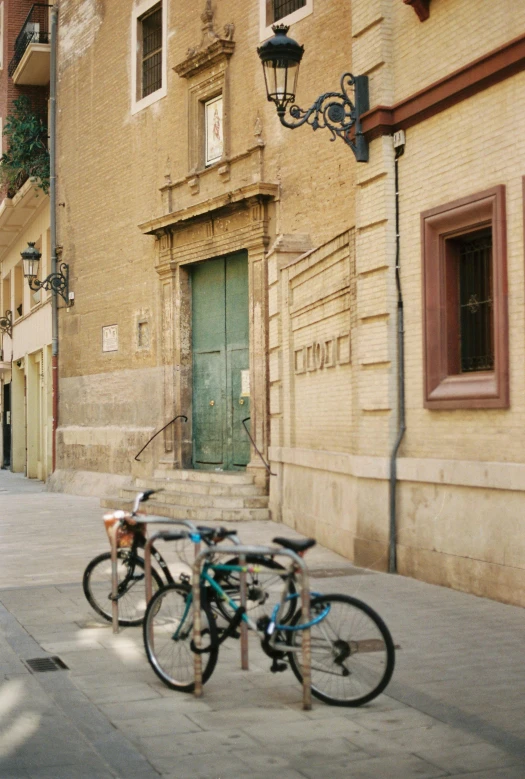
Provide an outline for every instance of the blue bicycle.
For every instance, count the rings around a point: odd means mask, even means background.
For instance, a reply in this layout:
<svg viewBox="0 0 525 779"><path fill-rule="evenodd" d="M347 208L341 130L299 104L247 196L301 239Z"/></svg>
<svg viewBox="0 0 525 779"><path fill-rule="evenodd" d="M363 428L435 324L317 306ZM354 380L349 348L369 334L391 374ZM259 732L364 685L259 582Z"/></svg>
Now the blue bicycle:
<svg viewBox="0 0 525 779"><path fill-rule="evenodd" d="M198 651L193 642L193 608L191 588L188 581L166 585L154 594L146 610L143 626L144 640L147 657L154 671L167 686L180 691L192 692L194 688L194 652L199 651L203 657L203 683L210 678L216 666L220 645L226 638L238 635L237 630L242 620L260 637L262 650L272 659L271 671L280 672L290 667L298 680L302 682L300 661L302 631L309 626L311 633L311 654L312 694L329 704L344 706L360 706L372 700L384 690L392 677L395 661L395 648L390 632L381 617L366 603L346 595L312 593L308 626L302 622L296 584L297 569L293 563L287 574L277 577L282 589L281 595L265 591L265 598L276 595L275 606L255 621L237 600L232 599L221 585L221 579L244 572L257 575L257 565L220 564L212 560L204 563L201 573L201 604L202 646ZM317 542L312 539L300 540L278 537L272 540L280 546L302 555ZM215 599L227 604L229 619L226 627L220 628L210 605ZM209 529L215 543L234 533L223 529ZM208 531L202 530L199 535L190 536L195 543ZM183 534L170 534L172 539Z"/></svg>

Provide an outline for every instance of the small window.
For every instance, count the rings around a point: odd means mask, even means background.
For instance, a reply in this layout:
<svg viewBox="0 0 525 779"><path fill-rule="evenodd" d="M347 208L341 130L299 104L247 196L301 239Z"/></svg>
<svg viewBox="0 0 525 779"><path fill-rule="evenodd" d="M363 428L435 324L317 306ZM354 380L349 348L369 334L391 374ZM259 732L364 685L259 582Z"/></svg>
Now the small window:
<svg viewBox="0 0 525 779"><path fill-rule="evenodd" d="M288 25L292 25L309 15L313 12L313 4L314 0L259 0L260 4L260 39L264 40L272 36L273 32L271 26L276 23L284 23Z"/></svg>
<svg viewBox="0 0 525 779"><path fill-rule="evenodd" d="M142 76L142 93L141 97L146 97L161 88L162 84L162 6L159 4L139 20L141 27L142 40L141 44Z"/></svg>
<svg viewBox="0 0 525 779"><path fill-rule="evenodd" d="M167 92L167 1L161 2L153 0L144 0L136 3L132 13L132 29L131 44L133 53L131 81L132 97L131 111L133 114L166 96Z"/></svg>
<svg viewBox="0 0 525 779"><path fill-rule="evenodd" d="M273 17L271 22L274 23L294 12L306 6L306 0L270 0L270 13Z"/></svg>
<svg viewBox="0 0 525 779"><path fill-rule="evenodd" d="M424 277L425 381L425 407L430 408L508 408L508 326L507 303L506 234L504 186L422 213L423 270Z"/></svg>

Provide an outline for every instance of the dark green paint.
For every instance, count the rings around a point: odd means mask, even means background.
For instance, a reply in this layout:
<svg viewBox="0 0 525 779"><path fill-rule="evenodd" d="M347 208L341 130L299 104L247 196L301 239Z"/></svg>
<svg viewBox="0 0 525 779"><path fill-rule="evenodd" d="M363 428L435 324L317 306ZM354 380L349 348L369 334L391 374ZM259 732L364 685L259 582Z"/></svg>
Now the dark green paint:
<svg viewBox="0 0 525 779"><path fill-rule="evenodd" d="M233 470L245 467L249 460L250 452L249 440L242 424L243 419L250 416L250 398L241 398L241 371L249 369L248 270L247 252L242 252L200 263L192 268L193 412L193 460L195 468Z"/></svg>

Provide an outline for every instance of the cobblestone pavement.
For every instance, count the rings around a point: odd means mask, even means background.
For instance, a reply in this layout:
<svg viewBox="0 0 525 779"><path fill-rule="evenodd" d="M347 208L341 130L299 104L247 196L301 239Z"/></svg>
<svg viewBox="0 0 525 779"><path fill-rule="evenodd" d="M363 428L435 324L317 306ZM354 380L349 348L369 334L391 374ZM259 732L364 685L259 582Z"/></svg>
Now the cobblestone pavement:
<svg viewBox="0 0 525 779"><path fill-rule="evenodd" d="M429 779L433 777L470 777L474 779L523 779L525 775L525 664L523 660L524 610L408 579L356 569L340 556L319 547L308 554L316 590L342 592L365 599L385 618L399 647L394 679L382 696L361 709L333 708L314 699L311 713L301 709L301 688L291 673L270 674L269 663L254 640L250 640L250 672L240 671L238 642L231 641L222 647L218 665L200 700L168 689L154 675L145 658L140 628L124 629L117 635L90 610L81 590L81 575L88 560L108 547L97 499L44 492L44 486L2 470L0 474L0 534L2 554L0 573L0 777L4 779L162 778L173 779L306 779ZM250 543L267 542L277 533L295 534L269 522L249 522L239 525L241 539ZM25 660L57 655L69 669L32 674Z"/></svg>

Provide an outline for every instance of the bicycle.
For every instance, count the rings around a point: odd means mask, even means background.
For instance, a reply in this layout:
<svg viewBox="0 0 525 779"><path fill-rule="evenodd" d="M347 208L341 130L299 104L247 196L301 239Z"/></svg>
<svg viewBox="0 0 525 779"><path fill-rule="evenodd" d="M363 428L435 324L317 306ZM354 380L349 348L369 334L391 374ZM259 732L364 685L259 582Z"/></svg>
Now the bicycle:
<svg viewBox="0 0 525 779"><path fill-rule="evenodd" d="M284 584L280 600L273 608L270 616L264 614L255 622L243 607L231 599L221 586L219 573L231 571L240 574L243 570L250 571L250 566L232 565L206 561L201 572L201 635L204 645L197 649L193 641L193 596L188 583L165 585L154 594L147 607L143 624L144 643L148 660L157 676L170 688L186 692L194 691L194 653L199 652L203 657L202 679L204 684L211 677L217 662L220 644L229 636L234 635L242 619L260 637L262 650L272 659L271 671L283 672L290 666L297 679L302 682L300 661L302 631L308 626L311 632L312 678L311 690L313 695L329 704L345 706L360 706L372 700L386 688L392 676L395 663L395 648L390 632L381 617L366 603L347 595L312 593L310 606L311 618L307 626L301 622L301 610L296 608L298 593L294 583L294 592L289 590L297 572L295 563L283 578ZM217 628L208 598L209 591L228 603L233 615L228 628L220 633ZM316 543L314 539L299 540L276 537L273 542L302 556ZM190 537L196 543L203 538L201 532ZM223 539L232 533L222 529L218 534ZM173 539L181 534L165 534Z"/></svg>
<svg viewBox="0 0 525 779"><path fill-rule="evenodd" d="M117 511L105 516L108 522L121 521L118 539L117 561L118 567L118 581L119 625L125 627L142 625L146 605L144 582L144 566L143 551L146 540L145 526L138 511L140 504L149 500L158 490L147 490L137 494L131 512ZM96 556L88 563L82 578L83 592L90 605L98 615L108 621L112 621L112 598L111 551ZM278 585L285 570L279 563L250 555L246 561L255 568L247 579L248 597L247 609L255 619L264 613L272 590ZM152 546L152 556L158 565L158 569L152 567L152 585L155 592L165 584L176 584L166 561L157 548ZM240 600L240 584L238 574L232 569L218 574L221 587L231 600L238 604ZM210 592L210 602L215 613L229 623L234 614L226 601L212 597ZM204 543L212 543L211 528L202 528ZM180 583L189 582L189 576L181 572L179 576ZM238 557L227 561L231 567L239 564ZM193 531L197 533L200 529L193 525Z"/></svg>

